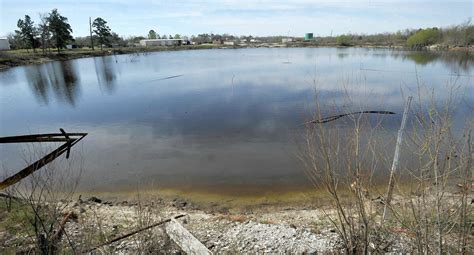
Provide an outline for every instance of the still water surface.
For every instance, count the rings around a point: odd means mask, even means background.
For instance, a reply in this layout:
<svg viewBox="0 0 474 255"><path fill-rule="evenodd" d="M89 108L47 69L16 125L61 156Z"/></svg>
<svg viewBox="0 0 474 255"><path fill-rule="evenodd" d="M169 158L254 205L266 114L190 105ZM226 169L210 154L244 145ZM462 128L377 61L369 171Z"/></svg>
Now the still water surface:
<svg viewBox="0 0 474 255"><path fill-rule="evenodd" d="M449 90L447 83L460 85L461 102L454 115L459 123L471 116L474 99L473 58L375 49L298 48L294 49L262 49L235 49L182 51L100 57L19 67L0 72L0 136L57 132L60 126L70 132L86 132L90 134L72 151L81 155L83 164L82 187L95 190L115 190L137 186L213 190L260 190L296 189L310 186L295 156L295 141L303 129L301 124L310 116L316 88L325 102L345 103L343 89L350 90L353 98L371 110L387 110L401 113L403 105L401 90L408 94L416 88L417 80L436 91L439 99L444 98ZM19 156L23 148L0 144L1 162L0 177L25 165ZM402 117L398 114L389 120L394 135Z"/></svg>

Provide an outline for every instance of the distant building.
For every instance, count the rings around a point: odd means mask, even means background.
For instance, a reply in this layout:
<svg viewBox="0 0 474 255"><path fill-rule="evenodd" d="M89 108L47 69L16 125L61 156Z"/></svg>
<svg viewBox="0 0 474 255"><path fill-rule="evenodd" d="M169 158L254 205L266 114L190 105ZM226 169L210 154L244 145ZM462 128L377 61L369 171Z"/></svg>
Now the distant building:
<svg viewBox="0 0 474 255"><path fill-rule="evenodd" d="M146 39L144 40L140 40L140 45L145 47L154 46L173 46L180 45L183 43L183 39Z"/></svg>
<svg viewBox="0 0 474 255"><path fill-rule="evenodd" d="M224 41L223 43L224 45L233 46L234 44L234 42L232 41Z"/></svg>
<svg viewBox="0 0 474 255"><path fill-rule="evenodd" d="M293 38L282 38L282 43L286 43L293 42Z"/></svg>
<svg viewBox="0 0 474 255"><path fill-rule="evenodd" d="M223 44L224 41L221 39L214 39L212 43L213 44L219 45Z"/></svg>
<svg viewBox="0 0 474 255"><path fill-rule="evenodd" d="M66 45L66 48L69 49L73 49L78 48L77 45L73 44L70 44Z"/></svg>
<svg viewBox="0 0 474 255"><path fill-rule="evenodd" d="M0 50L10 50L10 46L9 42L7 38L0 38Z"/></svg>
<svg viewBox="0 0 474 255"><path fill-rule="evenodd" d="M306 33L304 37L304 40L307 41L313 40L313 33Z"/></svg>

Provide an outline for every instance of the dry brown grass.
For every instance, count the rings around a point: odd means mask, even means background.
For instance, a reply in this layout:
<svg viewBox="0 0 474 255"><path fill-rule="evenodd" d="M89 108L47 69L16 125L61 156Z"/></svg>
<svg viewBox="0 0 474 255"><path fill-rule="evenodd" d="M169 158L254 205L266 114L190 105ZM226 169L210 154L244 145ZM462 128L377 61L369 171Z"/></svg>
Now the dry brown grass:
<svg viewBox="0 0 474 255"><path fill-rule="evenodd" d="M337 123L311 124L307 126L298 156L307 169L307 176L317 187L324 186L336 212L325 214L335 228L341 239L346 253L369 253L388 252L398 242L405 242L410 246L407 251L423 254L435 253L439 254L457 252L464 253L469 250L469 227L472 221L467 204L469 195L467 189L461 189L460 193L454 194L453 189L459 181L463 182L460 186L467 187L472 180L472 133L474 121L468 117L462 131L453 131L453 114L457 103L461 101L458 86L450 84L450 94L442 96L447 99L441 103L435 97L435 92L419 86L414 107L410 114L410 128L406 133L402 146L403 161L401 166L406 178L411 179L408 185L401 182L397 174L394 201L389 205L390 221L381 223L381 215L386 191L374 188L374 173L389 170L391 163L390 150L394 135L390 136L382 118L372 119L366 116L360 115L337 121ZM321 119L326 116L320 111L322 106L316 96L316 112L312 119ZM345 108L365 108L362 106L355 106L349 94L346 94ZM333 109L341 108L334 105Z"/></svg>

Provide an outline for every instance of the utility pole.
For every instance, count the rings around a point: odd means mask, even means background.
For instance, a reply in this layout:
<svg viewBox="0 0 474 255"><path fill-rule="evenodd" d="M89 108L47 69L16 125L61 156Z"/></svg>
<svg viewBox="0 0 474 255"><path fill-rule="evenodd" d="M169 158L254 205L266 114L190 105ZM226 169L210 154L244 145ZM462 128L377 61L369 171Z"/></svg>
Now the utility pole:
<svg viewBox="0 0 474 255"><path fill-rule="evenodd" d="M91 47L93 51L94 49L93 39L92 32L92 28L91 17L89 17L90 34Z"/></svg>

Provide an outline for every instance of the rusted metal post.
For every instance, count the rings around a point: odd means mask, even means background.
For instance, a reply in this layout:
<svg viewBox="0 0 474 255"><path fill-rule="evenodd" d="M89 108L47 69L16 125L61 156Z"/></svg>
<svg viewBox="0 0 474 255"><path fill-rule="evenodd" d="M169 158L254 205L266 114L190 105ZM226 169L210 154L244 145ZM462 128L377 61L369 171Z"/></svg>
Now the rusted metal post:
<svg viewBox="0 0 474 255"><path fill-rule="evenodd" d="M22 136L2 137L0 139L0 143L20 143L43 142L66 142L60 146L56 149L42 158L35 162L13 175L0 182L0 191L20 181L41 168L55 159L61 155L65 152L67 152L67 157L69 156L69 152L71 147L78 142L88 134L86 133L67 133L62 129L59 130L63 133L57 134L48 134L26 135Z"/></svg>

